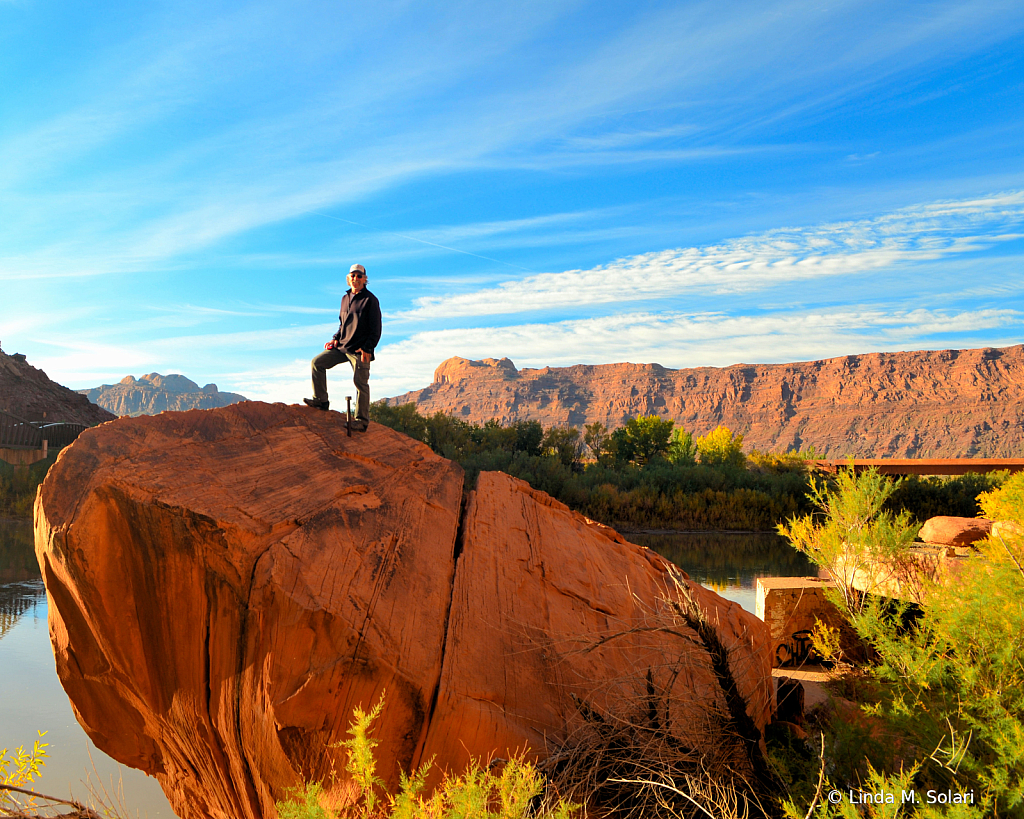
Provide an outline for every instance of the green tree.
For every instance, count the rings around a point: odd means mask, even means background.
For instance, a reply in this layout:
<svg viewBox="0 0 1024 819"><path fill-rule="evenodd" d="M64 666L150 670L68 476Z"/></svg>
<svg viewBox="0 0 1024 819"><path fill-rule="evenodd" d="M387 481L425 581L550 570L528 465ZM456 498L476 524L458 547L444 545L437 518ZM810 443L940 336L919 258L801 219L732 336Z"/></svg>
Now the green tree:
<svg viewBox="0 0 1024 819"><path fill-rule="evenodd" d="M677 427L672 430L672 434L666 454L669 461L678 465L692 465L696 463L697 449L691 433L681 427Z"/></svg>
<svg viewBox="0 0 1024 819"><path fill-rule="evenodd" d="M614 456L617 461L630 462L643 466L656 456L667 452L674 422L652 414L630 419L625 426L615 431L611 437L614 448Z"/></svg>
<svg viewBox="0 0 1024 819"><path fill-rule="evenodd" d="M426 419L426 442L436 453L453 460L459 460L472 452L475 448L472 437L473 425L442 412L438 412Z"/></svg>
<svg viewBox="0 0 1024 819"><path fill-rule="evenodd" d="M512 426L502 426L496 419L490 419L481 426L474 427L472 434L474 441L478 444L477 451L486 452L502 451L511 453L516 451L517 447L518 430Z"/></svg>
<svg viewBox="0 0 1024 819"><path fill-rule="evenodd" d="M600 422L595 422L584 426L583 442L595 460L600 461L602 455L607 454L609 439L607 426Z"/></svg>
<svg viewBox="0 0 1024 819"><path fill-rule="evenodd" d="M529 455L541 455L541 445L544 435L543 426L536 420L515 422L510 426L515 432L515 442L513 451L525 453Z"/></svg>
<svg viewBox="0 0 1024 819"><path fill-rule="evenodd" d="M696 446L701 464L715 466L724 466L741 467L745 465L745 457L741 449L743 439L743 435L736 435L725 426L719 426L705 436L696 438Z"/></svg>
<svg viewBox="0 0 1024 819"><path fill-rule="evenodd" d="M392 428L417 440L425 442L427 438L427 418L418 413L414 402L396 406L389 406L385 399L370 404L370 421Z"/></svg>
<svg viewBox="0 0 1024 819"><path fill-rule="evenodd" d="M545 434L541 444L542 453L557 457L562 464L576 470L580 465L583 449L583 442L577 427L551 427Z"/></svg>

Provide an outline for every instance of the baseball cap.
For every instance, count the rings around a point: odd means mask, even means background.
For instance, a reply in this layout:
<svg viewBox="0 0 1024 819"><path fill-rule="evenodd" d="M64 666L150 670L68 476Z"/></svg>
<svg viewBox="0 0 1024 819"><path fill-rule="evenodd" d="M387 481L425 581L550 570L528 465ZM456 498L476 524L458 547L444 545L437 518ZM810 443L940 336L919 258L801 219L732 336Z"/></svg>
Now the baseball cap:
<svg viewBox="0 0 1024 819"><path fill-rule="evenodd" d="M365 275L366 273L365 267L360 264L353 264L350 269L349 273L360 272Z"/></svg>

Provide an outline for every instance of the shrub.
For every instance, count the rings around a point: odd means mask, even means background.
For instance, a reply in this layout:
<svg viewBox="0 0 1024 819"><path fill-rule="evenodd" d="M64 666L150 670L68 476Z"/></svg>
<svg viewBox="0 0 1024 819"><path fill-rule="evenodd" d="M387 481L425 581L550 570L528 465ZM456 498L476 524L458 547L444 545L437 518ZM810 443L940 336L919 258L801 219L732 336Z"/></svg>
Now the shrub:
<svg viewBox="0 0 1024 819"><path fill-rule="evenodd" d="M752 469L747 469L741 448L742 438L721 427L695 443L689 432L653 415L632 420L609 436L606 427L598 422L585 426L582 441L575 427L543 429L535 420L503 425L493 420L479 426L438 412L428 418L417 414L414 403L392 408L378 402L371 406L371 418L426 442L436 453L457 461L466 471L466 486L472 486L481 470L501 471L524 480L589 517L608 524L644 528L773 530L781 521L813 510L807 499L811 480L805 466L814 448L798 453L751 453ZM884 506L893 513L905 508L920 520L935 514L975 514L974 494L997 485L998 477L966 476L949 480L912 478L897 484ZM584 445L595 460L585 465L581 461Z"/></svg>
<svg viewBox="0 0 1024 819"><path fill-rule="evenodd" d="M956 806L956 816L1024 816L1024 536L1024 472L978 499L987 516L1017 522L1020 530L983 541L980 555L967 561L950 585L924 581L921 587L922 613L911 629L882 605L853 606L850 623L877 652L877 664L867 671L872 682L870 701L862 703L859 717L837 721L832 728L830 778L842 786L897 793L909 789L973 794L973 804ZM841 527L867 548L889 553L884 541L891 534L869 526L847 526L849 521L864 520L886 492L877 486L877 475L842 480L817 531L830 534ZM867 721L876 735L890 739L870 746L871 756L863 767L843 760L842 749L846 728ZM817 816L854 815L848 804L837 809L821 805ZM921 816L941 816L939 808L924 804L915 809ZM829 556L828 545L809 550L812 555ZM885 815L873 807L867 815ZM802 814L790 805L790 815ZM866 543L874 535L879 543Z"/></svg>
<svg viewBox="0 0 1024 819"><path fill-rule="evenodd" d="M386 400L381 400L370 404L370 421L387 426L422 442L427 441L427 419L418 413L416 409L416 404L412 402L394 407L387 404Z"/></svg>
<svg viewBox="0 0 1024 819"><path fill-rule="evenodd" d="M994 472L983 474L969 473L965 475L952 477L930 477L908 476L903 479L886 503L886 508L892 511L906 510L917 520L921 522L938 515L948 515L973 518L979 515L981 510L977 499L980 493L995 489L1007 479L1008 472Z"/></svg>
<svg viewBox="0 0 1024 819"><path fill-rule="evenodd" d="M0 784L25 789L40 775L46 759L49 743L40 742L47 732L39 731L31 752L26 751L24 746L18 747L9 757L7 748L0 749ZM37 797L22 794L0 789L0 815L17 815L16 811L27 808L31 808L37 806Z"/></svg>
<svg viewBox="0 0 1024 819"><path fill-rule="evenodd" d="M851 467L838 473L833 487L813 480L810 498L823 514L792 519L778 526L779 534L789 539L792 545L818 565L827 569L839 587L844 607L852 618L862 612L868 598L852 585L858 575L862 584L885 583L892 579L905 577L909 551L919 528L912 523L911 516L905 511L896 516L882 508L899 485L872 468L857 474Z"/></svg>
<svg viewBox="0 0 1024 819"><path fill-rule="evenodd" d="M818 458L813 448L802 451L790 451L783 453L762 452L758 450L752 450L747 456L748 463L758 470L771 473L800 472L808 470L808 461Z"/></svg>
<svg viewBox="0 0 1024 819"><path fill-rule="evenodd" d="M47 458L26 466L13 466L0 459L0 517L12 517L31 518L37 487L44 479L48 469L55 461L58 453L54 452Z"/></svg>
<svg viewBox="0 0 1024 819"><path fill-rule="evenodd" d="M384 707L384 695L369 713L356 707L348 732L351 738L340 743L347 751L346 769L356 787L356 803L339 810L323 806L323 788L320 782L308 782L291 789L289 798L276 803L279 819L522 819L528 815L540 819L570 819L577 807L559 799L546 803L544 799L544 779L535 766L523 758L507 759L499 772L496 765L484 767L475 759L462 774L445 776L437 789L428 798L422 794L431 762L427 763L411 776L402 774L398 793L386 796L383 802L378 794L384 783L377 776L374 749L378 743L371 735L373 724Z"/></svg>

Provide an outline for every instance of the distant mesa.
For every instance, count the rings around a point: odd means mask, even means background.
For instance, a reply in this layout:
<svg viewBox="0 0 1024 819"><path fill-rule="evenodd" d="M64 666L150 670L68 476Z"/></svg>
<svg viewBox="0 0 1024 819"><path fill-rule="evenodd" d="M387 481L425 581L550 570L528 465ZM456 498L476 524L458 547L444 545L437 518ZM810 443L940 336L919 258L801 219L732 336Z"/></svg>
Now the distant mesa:
<svg viewBox="0 0 1024 819"><path fill-rule="evenodd" d="M213 409L248 400L244 395L219 391L217 385L212 383L201 388L194 382L180 374L162 375L158 373L149 373L137 379L129 374L117 384L78 391L92 402L118 416L154 415L164 411L180 411L192 409Z"/></svg>
<svg viewBox="0 0 1024 819"><path fill-rule="evenodd" d="M25 355L20 353L9 355L0 350L0 410L27 421L44 421L48 423L69 423L93 425L112 420L115 416L104 409L89 402L87 398L51 380L45 372L30 365Z"/></svg>
<svg viewBox="0 0 1024 819"><path fill-rule="evenodd" d="M783 452L813 446L821 457L1019 457L1024 449L1024 345L1001 348L880 353L844 356L810 362L670 369L657 364L626 363L519 370L509 358L474 360L450 358L437 367L432 385L389 399L393 406L415 401L421 413L443 412L472 422L537 420L546 426L600 423L615 429L631 418L651 414L671 419L696 435L703 435L722 424L744 435L744 447Z"/></svg>
<svg viewBox="0 0 1024 819"><path fill-rule="evenodd" d="M466 378L472 377L474 368L490 368L506 378L517 378L520 374L513 362L507 357L500 359L487 358L479 361L469 360L458 356L445 360L435 371L434 378L434 384L453 384Z"/></svg>

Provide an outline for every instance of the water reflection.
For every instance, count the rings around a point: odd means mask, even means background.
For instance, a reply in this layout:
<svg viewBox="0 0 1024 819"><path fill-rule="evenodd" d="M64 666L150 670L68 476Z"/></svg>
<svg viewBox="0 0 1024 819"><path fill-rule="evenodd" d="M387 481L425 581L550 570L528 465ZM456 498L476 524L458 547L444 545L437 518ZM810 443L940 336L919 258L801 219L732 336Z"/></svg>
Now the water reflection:
<svg viewBox="0 0 1024 819"><path fill-rule="evenodd" d="M40 580L36 582L29 582L0 585L0 640L12 629L23 614L31 609L44 594L44 588Z"/></svg>
<svg viewBox="0 0 1024 819"><path fill-rule="evenodd" d="M34 554L33 535L33 527L31 521L14 519L0 519L0 584L41 579L41 574Z"/></svg>
<svg viewBox="0 0 1024 819"><path fill-rule="evenodd" d="M755 607L757 577L786 576L817 576L817 568L801 553L792 548L786 540L772 533L695 532L651 535L631 534L626 536L628 540L647 547L660 554L687 572L691 578L753 612Z"/></svg>
<svg viewBox="0 0 1024 819"><path fill-rule="evenodd" d="M95 787L113 794L122 793L127 815L160 819L173 819L174 815L156 781L137 771L119 766L91 743L75 719L71 705L57 678L47 625L47 602L34 552L32 523L20 520L0 520L0 747L31 746L39 730L45 730L50 752L38 784L41 791L59 796L69 795L86 803L91 802L90 789Z"/></svg>
<svg viewBox="0 0 1024 819"><path fill-rule="evenodd" d="M16 624L23 614L30 610L45 593L34 552L31 521L0 520L0 639L4 638Z"/></svg>

